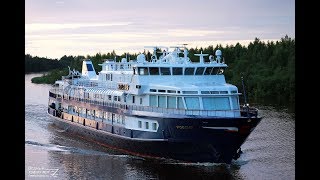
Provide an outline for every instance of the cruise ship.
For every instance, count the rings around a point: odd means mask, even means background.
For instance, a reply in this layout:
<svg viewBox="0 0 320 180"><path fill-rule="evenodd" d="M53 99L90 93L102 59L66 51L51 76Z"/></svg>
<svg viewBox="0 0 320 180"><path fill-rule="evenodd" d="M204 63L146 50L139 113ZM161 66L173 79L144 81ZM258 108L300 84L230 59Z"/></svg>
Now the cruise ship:
<svg viewBox="0 0 320 180"><path fill-rule="evenodd" d="M159 56L156 51L160 48L155 47L152 55L149 59L142 53L138 55L136 59L132 60L124 58L118 61L114 59L105 59L101 65L103 69L97 73L90 59L83 59L81 72L69 69L69 74L56 81L49 92L48 107L48 113L56 126L100 145L115 149L124 153L145 158L168 159L186 162L205 162L230 164L234 160L238 159L242 153L241 146L261 120L257 108L251 107L246 103L240 105L239 98L240 94L237 87L226 82L224 72L227 67L221 52L218 48L213 55L200 53L195 55L200 58L193 63L188 56L188 50L185 46L164 48Z"/></svg>

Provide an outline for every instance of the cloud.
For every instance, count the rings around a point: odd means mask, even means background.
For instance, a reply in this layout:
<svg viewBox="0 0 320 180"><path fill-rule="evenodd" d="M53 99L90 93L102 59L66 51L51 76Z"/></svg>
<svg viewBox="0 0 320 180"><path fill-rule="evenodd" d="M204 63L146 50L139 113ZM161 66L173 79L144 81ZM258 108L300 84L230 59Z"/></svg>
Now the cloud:
<svg viewBox="0 0 320 180"><path fill-rule="evenodd" d="M65 23L67 24L59 23L30 23L25 25L26 34L27 33L37 32L46 31L56 30L69 29L73 29L89 27L101 27L120 26L125 26L131 24L130 22L113 22L111 23Z"/></svg>

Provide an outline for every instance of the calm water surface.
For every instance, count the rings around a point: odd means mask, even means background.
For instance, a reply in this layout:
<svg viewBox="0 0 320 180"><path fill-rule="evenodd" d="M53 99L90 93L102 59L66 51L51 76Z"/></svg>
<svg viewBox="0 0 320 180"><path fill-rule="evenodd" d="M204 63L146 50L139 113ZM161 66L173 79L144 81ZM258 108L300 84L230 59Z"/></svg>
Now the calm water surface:
<svg viewBox="0 0 320 180"><path fill-rule="evenodd" d="M225 165L210 163L180 163L163 160L148 160L128 155L103 147L84 139L82 139L54 126L51 120L46 113L47 109L48 93L51 85L39 85L31 83L31 78L37 76L41 76L41 74L30 74L25 76L25 169L25 178L28 179L255 179L295 179L295 115L284 110L279 111L267 106L259 106L259 112L264 118L248 138L242 146L243 153L237 161L233 161L231 165Z"/></svg>

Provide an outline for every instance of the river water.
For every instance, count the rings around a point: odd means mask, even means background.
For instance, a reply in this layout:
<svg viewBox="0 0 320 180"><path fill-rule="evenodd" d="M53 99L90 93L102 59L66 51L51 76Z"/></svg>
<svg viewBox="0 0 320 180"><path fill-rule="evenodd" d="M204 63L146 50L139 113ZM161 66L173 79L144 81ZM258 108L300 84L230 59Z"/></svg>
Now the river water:
<svg viewBox="0 0 320 180"><path fill-rule="evenodd" d="M147 160L117 152L72 135L62 129L55 127L45 111L47 111L48 91L51 85L39 85L31 83L31 78L37 76L41 76L41 74L29 74L25 76L25 179L131 179L244 179L282 179L295 179L295 113L288 113L286 109L282 110L278 110L269 106L258 106L260 115L264 118L241 147L243 152L240 158L228 165L209 163L177 163L155 160Z"/></svg>

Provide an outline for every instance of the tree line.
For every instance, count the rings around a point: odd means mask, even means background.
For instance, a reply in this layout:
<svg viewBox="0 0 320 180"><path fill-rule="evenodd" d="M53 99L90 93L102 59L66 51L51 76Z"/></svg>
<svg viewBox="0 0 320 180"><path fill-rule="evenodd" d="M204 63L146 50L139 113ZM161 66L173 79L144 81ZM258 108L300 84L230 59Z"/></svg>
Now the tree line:
<svg viewBox="0 0 320 180"><path fill-rule="evenodd" d="M295 103L295 39L286 36L275 42L271 41L264 42L257 38L246 46L239 44L222 46L221 44L214 47L210 46L204 48L198 47L188 49L189 51L189 59L194 62L199 62L199 57L193 54L201 53L213 55L217 49L221 50L225 62L228 66L224 73L228 83L236 85L239 89L239 92L243 92L241 77L243 77L247 98L250 103L268 104L289 106L294 109ZM33 57L29 54L25 55L25 73L50 71L47 75L31 80L35 83L54 83L55 80L60 79L62 75L68 75L68 65L72 69L81 70L83 59L91 59L97 73L102 69L98 64L103 63L104 59L115 59L119 61L124 58L136 59L138 54L129 54L125 53L121 55L116 55L115 50L106 54L98 53L92 56L64 56L59 59L52 59ZM144 51L147 59L151 59L152 52Z"/></svg>

